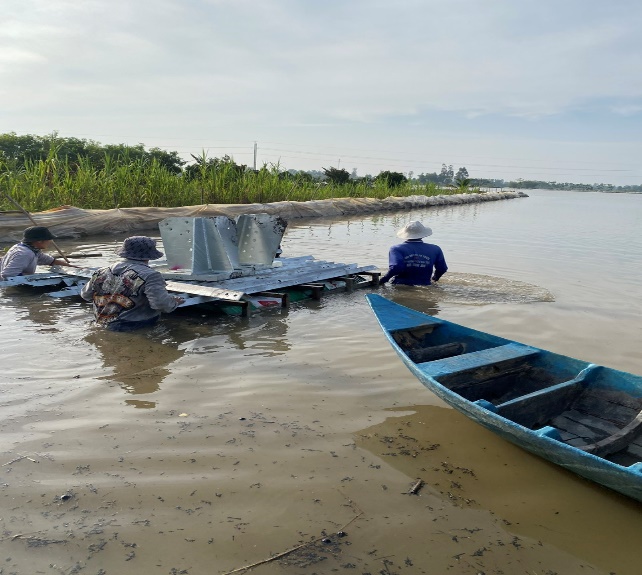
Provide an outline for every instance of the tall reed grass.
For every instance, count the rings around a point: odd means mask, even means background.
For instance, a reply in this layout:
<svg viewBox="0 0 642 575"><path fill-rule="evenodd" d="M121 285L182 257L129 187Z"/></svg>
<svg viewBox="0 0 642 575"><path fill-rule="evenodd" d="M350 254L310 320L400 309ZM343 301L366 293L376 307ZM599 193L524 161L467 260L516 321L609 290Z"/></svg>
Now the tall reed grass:
<svg viewBox="0 0 642 575"><path fill-rule="evenodd" d="M307 178L282 172L278 166L264 167L257 171L241 171L233 164L224 163L216 167L204 167L194 176L186 173L174 174L155 160L149 161L139 160L123 162L122 158L105 157L104 167L98 169L85 158L73 163L59 157L53 152L46 159L26 162L23 167L16 168L0 160L0 192L5 192L29 211L41 211L65 205L70 205L86 209L107 209L119 207L171 207L205 204L264 203L282 201L303 201L345 197L364 197L381 199L392 196L426 195L430 196L461 192L466 190L441 189L434 184L421 185L411 182L390 188L385 181L357 182L340 185L311 181ZM12 204L0 193L0 209L14 209Z"/></svg>

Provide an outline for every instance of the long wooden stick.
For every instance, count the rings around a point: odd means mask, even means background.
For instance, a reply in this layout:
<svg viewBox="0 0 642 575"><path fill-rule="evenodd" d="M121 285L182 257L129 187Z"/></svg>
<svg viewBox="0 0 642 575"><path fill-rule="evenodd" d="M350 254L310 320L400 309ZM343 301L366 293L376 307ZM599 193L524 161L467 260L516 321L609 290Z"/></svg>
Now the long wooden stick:
<svg viewBox="0 0 642 575"><path fill-rule="evenodd" d="M237 568L231 571L227 571L222 575L230 575L238 573L242 573L260 565L266 564L288 555L304 547L312 545L326 538L327 534L301 544L263 560ZM349 521L337 531L340 533L349 525L361 516L364 512L359 509L359 512ZM349 500L350 505L354 508L353 501Z"/></svg>
<svg viewBox="0 0 642 575"><path fill-rule="evenodd" d="M33 218L30 213L26 210L14 199L6 192L3 192L4 196L20 210L23 214L27 216L30 221L34 224L35 227L39 225ZM59 247L54 240L51 240L53 245L56 249L63 260L68 264L70 263L66 256L63 253Z"/></svg>
<svg viewBox="0 0 642 575"><path fill-rule="evenodd" d="M249 570L260 565L268 563L274 561L287 555L301 548L312 544L324 538L322 537L302 544L283 552L265 559L227 572L222 575L231 575L235 573L241 573Z"/></svg>

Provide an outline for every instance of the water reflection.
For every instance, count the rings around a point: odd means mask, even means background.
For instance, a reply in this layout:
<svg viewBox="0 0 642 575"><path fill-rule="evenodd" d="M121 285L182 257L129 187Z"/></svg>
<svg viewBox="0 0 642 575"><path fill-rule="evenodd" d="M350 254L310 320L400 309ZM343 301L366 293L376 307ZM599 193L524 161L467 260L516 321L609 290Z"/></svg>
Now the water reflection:
<svg viewBox="0 0 642 575"><path fill-rule="evenodd" d="M247 355L258 355L266 357L273 357L289 351L292 347L286 336L288 331L287 310L283 310L278 318L270 312L252 319L247 329L232 331L229 335L228 341L240 350L248 351Z"/></svg>
<svg viewBox="0 0 642 575"><path fill-rule="evenodd" d="M213 334L209 337L201 337L188 344L189 352L195 354L202 354L206 355L219 350L233 348L246 352L244 356L252 356L273 357L284 354L293 348L287 337L289 309L285 308L261 311L247 318L235 317L219 318L215 321Z"/></svg>
<svg viewBox="0 0 642 575"><path fill-rule="evenodd" d="M246 318L193 313L186 309L163 318L159 324L151 328L130 332L113 332L92 325L84 337L85 341L95 348L101 358L106 373L98 378L116 382L126 393L134 395L149 395L159 391L164 380L173 373L172 365L187 353L209 355L219 350L234 348L245 351L244 355L270 357L287 353L292 347L286 336L288 330L287 309L271 311ZM156 408L156 402L150 399L137 399L127 399L125 403L139 409Z"/></svg>
<svg viewBox="0 0 642 575"><path fill-rule="evenodd" d="M161 324L151 328L128 333L112 332L96 326L91 327L84 339L96 349L102 358L103 366L109 373L98 378L114 381L127 393L139 395L154 393L160 389L160 384L172 372L167 366L184 356L184 350L176 340L170 336L168 328ZM156 404L152 401L129 400L125 402L138 408L153 408Z"/></svg>
<svg viewBox="0 0 642 575"><path fill-rule="evenodd" d="M20 286L2 288L2 295L0 302L3 308L14 308L16 312L16 319L32 322L36 327L36 331L58 331L56 327L43 328L40 326L55 326L60 320L60 310L68 307L62 306L58 302L45 294L58 288L50 286L42 287Z"/></svg>

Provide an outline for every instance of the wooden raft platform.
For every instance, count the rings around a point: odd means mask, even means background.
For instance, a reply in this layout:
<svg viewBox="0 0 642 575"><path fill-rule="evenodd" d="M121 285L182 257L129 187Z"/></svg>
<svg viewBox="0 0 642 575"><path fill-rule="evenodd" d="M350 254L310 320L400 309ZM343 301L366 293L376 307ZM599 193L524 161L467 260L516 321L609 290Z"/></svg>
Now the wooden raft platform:
<svg viewBox="0 0 642 575"><path fill-rule="evenodd" d="M380 274L373 265L364 266L316 260L311 255L292 258L280 258L277 265L260 267L250 266L232 272L192 275L169 270L160 266L154 266L165 278L168 291L185 299L180 308L207 303L221 303L239 307L242 316L246 316L257 297L269 297L273 302L278 299L280 307L288 307L290 298L286 290L298 289L308 292L313 299L320 299L325 292L339 290L350 291L359 287L375 287L379 285ZM56 266L49 272L16 277L0 281L0 287L20 286L43 287L62 287L45 295L60 298L77 296L94 271L94 267L72 270Z"/></svg>

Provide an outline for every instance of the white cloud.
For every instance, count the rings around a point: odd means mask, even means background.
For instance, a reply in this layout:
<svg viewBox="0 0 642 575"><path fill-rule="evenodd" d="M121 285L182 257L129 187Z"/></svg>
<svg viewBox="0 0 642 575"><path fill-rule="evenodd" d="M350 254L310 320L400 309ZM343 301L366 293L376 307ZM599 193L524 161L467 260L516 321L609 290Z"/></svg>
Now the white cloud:
<svg viewBox="0 0 642 575"><path fill-rule="evenodd" d="M642 112L642 104L630 105L626 105L616 105L611 107L613 113L624 116L628 116L637 115Z"/></svg>

